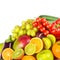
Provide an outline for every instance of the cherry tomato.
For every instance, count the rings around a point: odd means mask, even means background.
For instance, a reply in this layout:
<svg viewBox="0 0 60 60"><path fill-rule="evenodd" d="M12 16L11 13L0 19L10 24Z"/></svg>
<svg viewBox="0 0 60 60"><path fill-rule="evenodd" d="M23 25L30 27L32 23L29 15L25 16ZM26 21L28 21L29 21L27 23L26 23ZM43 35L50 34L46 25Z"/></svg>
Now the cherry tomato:
<svg viewBox="0 0 60 60"><path fill-rule="evenodd" d="M45 27L42 27L39 29L42 33L45 29Z"/></svg>
<svg viewBox="0 0 60 60"><path fill-rule="evenodd" d="M39 29L42 27L44 27L40 24L36 27Z"/></svg>
<svg viewBox="0 0 60 60"><path fill-rule="evenodd" d="M41 22L41 18L36 18L37 23L38 22Z"/></svg>
<svg viewBox="0 0 60 60"><path fill-rule="evenodd" d="M42 22L43 26L45 26L49 23L47 21L43 23Z"/></svg>
<svg viewBox="0 0 60 60"><path fill-rule="evenodd" d="M50 28L50 33L53 34L55 34L56 30L56 29L51 30Z"/></svg>
<svg viewBox="0 0 60 60"><path fill-rule="evenodd" d="M51 24L47 24L46 27L47 28L49 29L51 26Z"/></svg>
<svg viewBox="0 0 60 60"><path fill-rule="evenodd" d="M46 30L43 32L45 36L46 35L50 33L48 32L50 31Z"/></svg>
<svg viewBox="0 0 60 60"><path fill-rule="evenodd" d="M36 27L38 26L38 23L37 22L33 22L33 26Z"/></svg>
<svg viewBox="0 0 60 60"><path fill-rule="evenodd" d="M46 22L46 20L47 19L43 18L41 20L42 23Z"/></svg>

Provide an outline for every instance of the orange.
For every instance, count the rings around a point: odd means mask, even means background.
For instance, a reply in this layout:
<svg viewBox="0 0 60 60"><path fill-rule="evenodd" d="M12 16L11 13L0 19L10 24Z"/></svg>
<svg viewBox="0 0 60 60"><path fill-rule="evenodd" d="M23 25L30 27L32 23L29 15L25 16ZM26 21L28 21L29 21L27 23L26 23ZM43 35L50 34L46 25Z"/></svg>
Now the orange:
<svg viewBox="0 0 60 60"><path fill-rule="evenodd" d="M40 38L36 37L35 37L31 39L30 43L32 43L36 45L36 53L40 52L43 48L43 42Z"/></svg>
<svg viewBox="0 0 60 60"><path fill-rule="evenodd" d="M60 58L60 41L58 41L53 45L52 50L53 53L56 58Z"/></svg>
<svg viewBox="0 0 60 60"><path fill-rule="evenodd" d="M7 48L3 50L2 55L3 59L6 60L11 60L12 59L12 55L13 51L11 48Z"/></svg>
<svg viewBox="0 0 60 60"><path fill-rule="evenodd" d="M24 60L35 60L37 59L33 56L30 56L26 55L21 59Z"/></svg>

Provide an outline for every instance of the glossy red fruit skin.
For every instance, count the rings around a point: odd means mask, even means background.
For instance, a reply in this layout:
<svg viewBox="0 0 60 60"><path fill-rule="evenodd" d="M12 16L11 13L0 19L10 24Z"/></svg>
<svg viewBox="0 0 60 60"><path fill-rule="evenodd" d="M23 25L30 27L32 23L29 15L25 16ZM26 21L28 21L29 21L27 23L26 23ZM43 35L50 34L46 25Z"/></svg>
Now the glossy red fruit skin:
<svg viewBox="0 0 60 60"><path fill-rule="evenodd" d="M18 43L19 41L21 46L22 45L21 47L23 48L30 42L31 38L31 37L27 35L22 35L24 36L20 36L18 39Z"/></svg>
<svg viewBox="0 0 60 60"><path fill-rule="evenodd" d="M59 40L60 40L59 36L60 38L60 25L59 26L60 23L60 19L56 20L56 21L52 23L50 30L50 33L54 35L55 35L56 39ZM55 26L59 25L58 27Z"/></svg>
<svg viewBox="0 0 60 60"><path fill-rule="evenodd" d="M42 22L43 26L45 26L49 23L47 21L43 23Z"/></svg>
<svg viewBox="0 0 60 60"><path fill-rule="evenodd" d="M47 21L46 20L45 18L41 18L41 22L43 23Z"/></svg>
<svg viewBox="0 0 60 60"><path fill-rule="evenodd" d="M44 32L46 30L45 27L41 27L39 30L42 32Z"/></svg>
<svg viewBox="0 0 60 60"><path fill-rule="evenodd" d="M35 20L35 22L33 22L33 26L36 27L38 26L38 24Z"/></svg>
<svg viewBox="0 0 60 60"><path fill-rule="evenodd" d="M39 31L43 33L44 33L44 35L50 34L49 33L49 29L51 26L51 24L44 18L39 18L39 17L35 19L37 20L33 22L33 26L38 28Z"/></svg>
<svg viewBox="0 0 60 60"><path fill-rule="evenodd" d="M49 29L51 26L51 24L47 24L46 27L47 28Z"/></svg>
<svg viewBox="0 0 60 60"><path fill-rule="evenodd" d="M60 24L60 17L57 21L56 19L56 23L59 24Z"/></svg>
<svg viewBox="0 0 60 60"><path fill-rule="evenodd" d="M36 18L36 22L39 22L37 23L41 22L41 18L37 17L39 18Z"/></svg>
<svg viewBox="0 0 60 60"><path fill-rule="evenodd" d="M39 29L43 27L42 24L40 24L36 27Z"/></svg>
<svg viewBox="0 0 60 60"><path fill-rule="evenodd" d="M44 32L44 35L48 35L49 33L48 29L47 31L46 29Z"/></svg>

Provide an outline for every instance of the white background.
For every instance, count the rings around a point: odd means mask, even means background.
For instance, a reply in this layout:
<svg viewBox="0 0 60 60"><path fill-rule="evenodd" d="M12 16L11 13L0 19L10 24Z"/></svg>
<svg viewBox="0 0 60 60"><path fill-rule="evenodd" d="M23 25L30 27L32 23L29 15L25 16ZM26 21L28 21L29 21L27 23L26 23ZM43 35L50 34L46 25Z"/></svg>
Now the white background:
<svg viewBox="0 0 60 60"><path fill-rule="evenodd" d="M50 15L60 17L60 0L0 0L0 43L3 42L4 42L4 41L8 36L9 34L10 36L11 31L15 25L20 25L22 20L29 19L27 18L32 18L36 17L40 15L47 14L45 15Z"/></svg>

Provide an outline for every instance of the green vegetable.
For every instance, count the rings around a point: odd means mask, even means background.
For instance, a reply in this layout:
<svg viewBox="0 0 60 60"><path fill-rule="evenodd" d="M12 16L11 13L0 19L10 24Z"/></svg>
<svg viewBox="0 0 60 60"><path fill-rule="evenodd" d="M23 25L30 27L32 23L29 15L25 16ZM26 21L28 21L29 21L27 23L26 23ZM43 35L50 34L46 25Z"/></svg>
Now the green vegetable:
<svg viewBox="0 0 60 60"><path fill-rule="evenodd" d="M58 17L56 17L48 15L40 15L39 17L43 18L47 18L45 19L47 20L51 23L58 19Z"/></svg>

